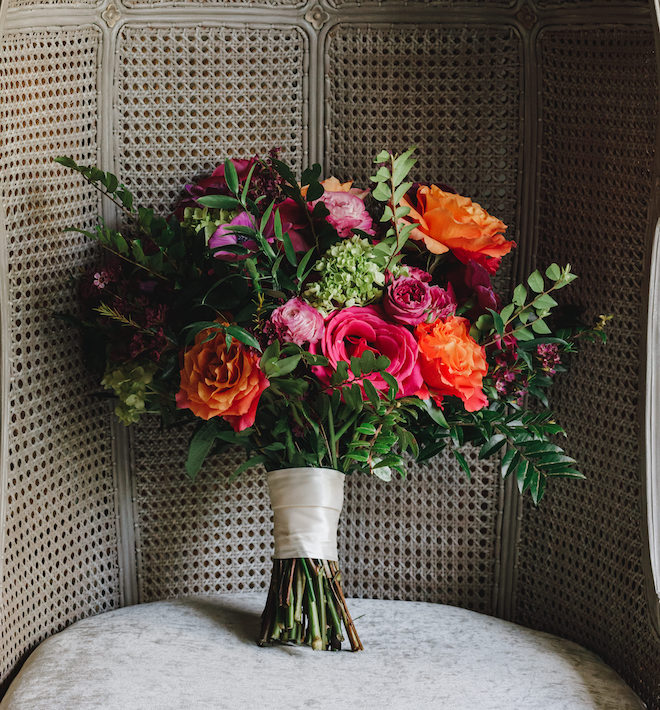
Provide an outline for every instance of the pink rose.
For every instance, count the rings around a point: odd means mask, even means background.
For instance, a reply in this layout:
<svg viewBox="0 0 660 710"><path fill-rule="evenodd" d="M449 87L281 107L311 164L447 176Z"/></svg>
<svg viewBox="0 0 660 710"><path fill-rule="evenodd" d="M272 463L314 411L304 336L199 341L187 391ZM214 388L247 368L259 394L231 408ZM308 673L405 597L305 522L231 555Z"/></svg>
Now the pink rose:
<svg viewBox="0 0 660 710"><path fill-rule="evenodd" d="M339 237L346 238L353 236L352 229L359 229L370 235L375 233L371 217L365 207L362 199L354 194L347 192L326 192L319 198L330 212L326 219L337 231Z"/></svg>
<svg viewBox="0 0 660 710"><path fill-rule="evenodd" d="M426 283L411 277L400 277L391 282L385 292L383 299L383 308L395 323L403 325L416 325L424 320L431 304L431 287Z"/></svg>
<svg viewBox="0 0 660 710"><path fill-rule="evenodd" d="M311 344L317 343L323 334L324 324L323 318L319 312L300 298L294 297L281 306L274 310L271 316L271 324L278 339L284 342L291 342L301 346L307 342Z"/></svg>
<svg viewBox="0 0 660 710"><path fill-rule="evenodd" d="M386 371L398 380L399 388L397 397L410 396L418 393L423 382L418 360L418 348L414 337L407 328L387 322L379 308L375 306L353 306L330 314L325 321L325 331L319 343L310 347L311 352L323 354L329 361L328 367L315 367L311 370L325 384L329 384L331 376L340 361L350 362L351 356L360 357L366 350L370 350L376 355L385 355L391 362ZM376 372L366 376L378 391L386 391L388 386L380 374ZM349 382L355 378L349 370Z"/></svg>

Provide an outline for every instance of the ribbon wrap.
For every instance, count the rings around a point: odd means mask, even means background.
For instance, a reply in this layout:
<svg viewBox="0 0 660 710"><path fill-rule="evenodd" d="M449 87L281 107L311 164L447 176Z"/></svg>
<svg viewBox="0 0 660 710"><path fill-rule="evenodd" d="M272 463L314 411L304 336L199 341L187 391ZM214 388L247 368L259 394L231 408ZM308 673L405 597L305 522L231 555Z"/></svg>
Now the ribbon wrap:
<svg viewBox="0 0 660 710"><path fill-rule="evenodd" d="M290 468L268 472L267 477L274 520L275 559L312 558L338 561L336 536L339 517L342 508L345 474L332 469L318 468Z"/></svg>

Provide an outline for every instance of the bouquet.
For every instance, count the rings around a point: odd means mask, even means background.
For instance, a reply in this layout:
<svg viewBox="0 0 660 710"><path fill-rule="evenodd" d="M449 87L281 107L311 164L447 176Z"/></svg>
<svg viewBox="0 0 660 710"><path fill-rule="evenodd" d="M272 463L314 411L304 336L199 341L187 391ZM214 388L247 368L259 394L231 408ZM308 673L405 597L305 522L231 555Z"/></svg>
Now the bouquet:
<svg viewBox="0 0 660 710"><path fill-rule="evenodd" d="M210 175L187 185L173 214L165 217L133 204L133 197L114 175L61 157L57 162L78 172L118 206L125 219L119 229L100 221L94 232L83 232L103 246L103 257L78 280L83 312L74 320L82 331L88 360L117 402L116 414L125 425L156 413L167 428L195 421L185 468L194 479L208 454L239 446L247 455L231 477L262 464L268 470L276 525L276 554L260 642L308 643L315 649L340 649L345 628L354 651L362 647L343 596L334 540L310 547L278 542L278 526L288 541L301 531L280 509L309 505L306 491L327 485L315 479L308 485L303 473L329 471L332 502L321 500L323 510L298 537L314 534L314 526L336 529L344 474L366 474L388 481L394 475L405 476L409 458L424 462L447 448L468 476L471 470L461 448L479 446L479 458L500 456L502 476L515 476L520 490L539 502L551 477L583 478L574 461L555 441L563 431L547 407L546 392L580 338L603 338L604 316L592 329L578 323L569 310L559 308L554 294L576 278L569 266L551 264L514 288L511 303L497 295L491 280L514 244L505 238L506 224L448 186L418 184L408 177L416 162L413 149L398 155L383 150L375 159L372 191L332 177L321 181L321 166L313 165L298 178L273 150L266 158L228 159Z"/></svg>

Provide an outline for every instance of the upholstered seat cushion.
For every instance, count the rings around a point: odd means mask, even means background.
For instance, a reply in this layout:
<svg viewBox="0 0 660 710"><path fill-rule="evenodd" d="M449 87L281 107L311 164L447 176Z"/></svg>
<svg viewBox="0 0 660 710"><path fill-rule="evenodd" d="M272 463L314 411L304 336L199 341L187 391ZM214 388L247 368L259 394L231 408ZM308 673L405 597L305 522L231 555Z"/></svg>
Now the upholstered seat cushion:
<svg viewBox="0 0 660 710"><path fill-rule="evenodd" d="M593 654L571 642L467 610L437 604L355 599L349 602L366 650L359 653L314 652L310 649L288 646L260 648L255 645L264 594L248 594L137 605L83 620L42 643L31 655L0 705L0 710L139 710L243 709L352 708L359 710L425 708L456 710L638 709L644 706L616 673Z"/></svg>

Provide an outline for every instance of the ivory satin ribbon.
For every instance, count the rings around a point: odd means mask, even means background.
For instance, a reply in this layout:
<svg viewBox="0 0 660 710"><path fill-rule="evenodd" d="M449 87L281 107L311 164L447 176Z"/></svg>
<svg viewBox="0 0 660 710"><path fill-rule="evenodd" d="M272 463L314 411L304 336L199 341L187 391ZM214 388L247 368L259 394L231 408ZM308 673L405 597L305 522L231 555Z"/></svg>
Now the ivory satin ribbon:
<svg viewBox="0 0 660 710"><path fill-rule="evenodd" d="M274 519L275 558L283 559L304 557L338 561L336 536L339 517L343 503L344 474L335 470L322 468L290 468L268 472L267 476Z"/></svg>

